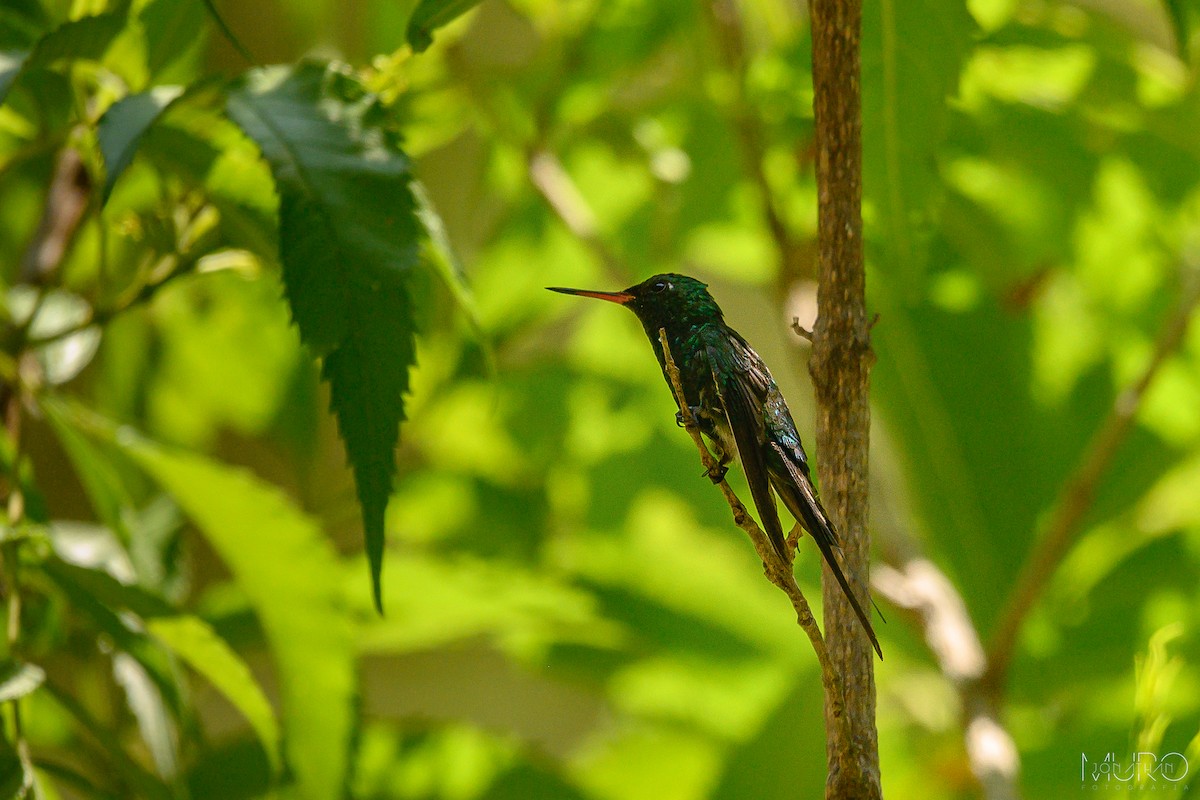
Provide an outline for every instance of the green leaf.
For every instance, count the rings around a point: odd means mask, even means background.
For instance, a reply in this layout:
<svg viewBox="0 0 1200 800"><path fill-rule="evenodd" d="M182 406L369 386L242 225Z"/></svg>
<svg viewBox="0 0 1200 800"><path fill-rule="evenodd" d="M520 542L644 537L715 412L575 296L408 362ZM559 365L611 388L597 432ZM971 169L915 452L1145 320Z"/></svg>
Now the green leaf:
<svg viewBox="0 0 1200 800"><path fill-rule="evenodd" d="M150 127L184 91L183 87L173 86L159 86L144 92L127 96L111 106L100 120L97 135L106 170L105 180L101 193L101 203L107 202L117 180L131 161L144 134Z"/></svg>
<svg viewBox="0 0 1200 800"><path fill-rule="evenodd" d="M52 573L57 581L70 583L97 599L110 609L123 609L131 611L144 619L174 615L178 612L163 598L151 591L135 584L125 584L107 572L80 566L58 558L47 559L47 571Z"/></svg>
<svg viewBox="0 0 1200 800"><path fill-rule="evenodd" d="M125 429L118 432L93 419L92 429L114 441L173 496L227 565L259 617L277 663L280 680L287 756L302 797L314 800L340 796L348 760L348 750L354 718L355 676L351 628L342 608L336 555L313 520L296 509L276 488L263 483L244 470L230 468L196 455L167 450Z"/></svg>
<svg viewBox="0 0 1200 800"><path fill-rule="evenodd" d="M476 6L482 0L421 0L409 20L406 37L409 44L415 52L420 53L427 49L432 42L432 34L438 28L447 24Z"/></svg>
<svg viewBox="0 0 1200 800"><path fill-rule="evenodd" d="M75 565L58 558L50 558L44 562L42 568L46 577L61 589L75 609L91 621L92 625L108 636L120 651L124 652L140 665L165 703L176 715L180 713L183 703L168 659L160 647L139 629L135 629L119 611L123 608L135 608L120 601L132 598L136 590L126 586L127 592L121 592L113 586L122 586L114 579L107 581L94 575L98 571ZM99 586L100 593L93 592Z"/></svg>
<svg viewBox="0 0 1200 800"><path fill-rule="evenodd" d="M126 20L123 14L107 13L83 18L67 22L42 37L27 55L11 51L0 55L0 103L3 103L9 91L22 75L34 69L51 67L58 61L97 60L105 54L113 41L125 28Z"/></svg>
<svg viewBox="0 0 1200 800"><path fill-rule="evenodd" d="M415 360L414 329L407 275L419 263L422 230L413 193L408 159L376 119L374 99L353 79L334 68L306 63L298 67L254 70L228 95L227 112L259 146L274 175L280 198L280 248L286 292L303 341L324 359L322 375L331 385L332 405L355 475L377 608L382 609L380 583L384 541L384 517L395 467L394 454L408 386L408 370Z"/></svg>
<svg viewBox="0 0 1200 800"><path fill-rule="evenodd" d="M45 681L45 671L37 665L12 661L0 665L0 702L8 702L32 693Z"/></svg>
<svg viewBox="0 0 1200 800"><path fill-rule="evenodd" d="M69 416L62 414L56 404L46 404L43 408L47 420L57 436L59 443L67 455L98 519L127 543L130 538L123 511L134 506L133 497L115 464L101 450L97 445L73 425Z"/></svg>
<svg viewBox="0 0 1200 800"><path fill-rule="evenodd" d="M254 730L265 750L273 772L279 774L280 731L273 709L246 664L212 629L207 623L193 616L179 616L149 620L147 627L149 632L213 685L241 712Z"/></svg>
<svg viewBox="0 0 1200 800"><path fill-rule="evenodd" d="M149 76L155 82L169 82L186 79L185 72L202 54L206 39L204 27L205 8L194 0L148 0L137 15L145 33L146 65Z"/></svg>
<svg viewBox="0 0 1200 800"><path fill-rule="evenodd" d="M866 4L863 11L862 56L863 195L875 208L878 230L874 238L886 244L885 259L896 272L910 281L924 273L924 240L938 192L936 154L948 128L949 110L947 100L957 89L960 71L970 45L975 26L963 2L932 0L877 0Z"/></svg>

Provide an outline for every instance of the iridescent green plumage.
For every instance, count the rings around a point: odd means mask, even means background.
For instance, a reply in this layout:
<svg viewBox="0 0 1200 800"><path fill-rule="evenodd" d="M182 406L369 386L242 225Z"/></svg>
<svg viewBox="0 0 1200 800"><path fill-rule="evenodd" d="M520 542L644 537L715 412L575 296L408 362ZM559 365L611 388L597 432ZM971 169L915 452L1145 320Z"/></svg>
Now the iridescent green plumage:
<svg viewBox="0 0 1200 800"><path fill-rule="evenodd" d="M724 322L723 313L702 282L681 274L659 274L621 292L602 292L550 287L554 291L608 300L626 306L639 317L666 378L666 367L658 330L665 330L672 357L679 368L685 399L704 434L714 443L722 467L738 454L763 526L779 556L788 563L787 544L773 496L777 494L794 517L812 536L881 658L882 653L869 619L847 581L835 553L840 552L834 527L818 499L805 453L790 412L766 365L748 343Z"/></svg>

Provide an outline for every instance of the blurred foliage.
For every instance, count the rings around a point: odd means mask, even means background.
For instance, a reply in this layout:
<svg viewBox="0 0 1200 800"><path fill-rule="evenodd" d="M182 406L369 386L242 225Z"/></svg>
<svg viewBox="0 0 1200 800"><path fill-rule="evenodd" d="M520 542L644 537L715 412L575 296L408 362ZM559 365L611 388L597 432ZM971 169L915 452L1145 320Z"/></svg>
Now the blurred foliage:
<svg viewBox="0 0 1200 800"><path fill-rule="evenodd" d="M820 683L811 651L674 424L672 401L637 324L627 313L542 292L546 284L618 289L667 268L700 275L772 367L811 441L805 346L788 327L812 312L816 218L809 27L803 2L739 0L730 18L689 0L486 0L450 0L199 3L188 0L13 0L0 6L0 259L3 288L0 467L7 514L0 541L8 632L0 657L0 797L32 787L44 798L588 798L616 800L819 796L825 775ZM1095 429L1152 353L1158 329L1200 261L1200 101L1196 11L1185 1L867 0L864 11L864 210L875 351L872 488L878 559L909 535L951 576L986 641L1039 531ZM1051 798L1091 784L1080 766L1142 752L1184 754L1200 769L1200 328L1165 363L1092 506L1083 532L1023 630L1005 716L1021 753L1023 794ZM884 792L893 797L954 798L978 794L962 744L958 695L899 611L879 630L887 658L877 669ZM796 573L809 598L819 599L817 554L802 546ZM379 586L386 616L374 611L360 504ZM1157 796L1181 796L1183 785L1158 781Z"/></svg>

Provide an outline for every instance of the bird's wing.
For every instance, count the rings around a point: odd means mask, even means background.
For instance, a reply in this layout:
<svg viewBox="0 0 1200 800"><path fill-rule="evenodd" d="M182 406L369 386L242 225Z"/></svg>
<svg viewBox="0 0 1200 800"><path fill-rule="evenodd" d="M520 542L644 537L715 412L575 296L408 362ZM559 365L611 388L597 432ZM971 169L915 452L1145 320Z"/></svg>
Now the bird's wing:
<svg viewBox="0 0 1200 800"><path fill-rule="evenodd" d="M726 415L751 492L752 497L764 528L774 548L783 560L788 563L786 541L770 486L770 478L763 448L763 418L761 397L755 388L760 376L755 374L757 365L745 356L749 348L741 348L722 331L715 329L703 335L704 350L713 382Z"/></svg>

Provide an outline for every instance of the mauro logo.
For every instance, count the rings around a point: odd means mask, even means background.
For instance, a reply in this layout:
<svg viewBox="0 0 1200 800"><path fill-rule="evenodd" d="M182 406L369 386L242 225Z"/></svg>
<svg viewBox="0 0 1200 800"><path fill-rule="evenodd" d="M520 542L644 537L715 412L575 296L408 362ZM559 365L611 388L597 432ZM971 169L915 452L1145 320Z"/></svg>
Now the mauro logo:
<svg viewBox="0 0 1200 800"><path fill-rule="evenodd" d="M1096 789L1106 787L1128 789L1135 785L1147 789L1157 784L1179 784L1188 777L1189 767L1186 757L1178 752L1169 752L1161 755L1150 752L1138 752L1123 760L1118 758L1115 753L1109 752L1098 758L1089 758L1087 753L1081 753L1080 776L1083 787Z"/></svg>

